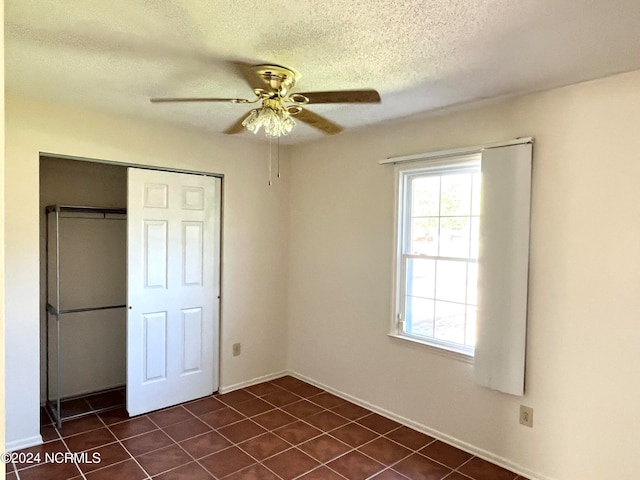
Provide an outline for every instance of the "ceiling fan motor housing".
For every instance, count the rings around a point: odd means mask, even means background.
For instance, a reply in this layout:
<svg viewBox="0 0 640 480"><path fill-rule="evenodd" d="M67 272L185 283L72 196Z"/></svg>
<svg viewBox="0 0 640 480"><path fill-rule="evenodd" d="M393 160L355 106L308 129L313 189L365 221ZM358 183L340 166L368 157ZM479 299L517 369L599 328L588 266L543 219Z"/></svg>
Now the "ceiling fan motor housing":
<svg viewBox="0 0 640 480"><path fill-rule="evenodd" d="M254 91L258 96L262 97L269 96L267 97L275 96L284 97L295 84L300 75L291 69L285 67L274 65L258 65L252 68L255 73L263 82L266 88L255 88Z"/></svg>

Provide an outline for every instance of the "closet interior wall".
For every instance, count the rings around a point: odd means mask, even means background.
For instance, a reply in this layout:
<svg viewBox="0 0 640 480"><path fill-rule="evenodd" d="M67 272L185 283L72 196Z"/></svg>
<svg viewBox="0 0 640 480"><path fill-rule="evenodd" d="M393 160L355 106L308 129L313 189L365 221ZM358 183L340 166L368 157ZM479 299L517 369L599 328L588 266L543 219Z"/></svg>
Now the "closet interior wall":
<svg viewBox="0 0 640 480"><path fill-rule="evenodd" d="M126 222L73 219L66 219L61 227L60 252L63 274L61 280L62 308L79 308L118 303L124 304L126 293ZM115 309L69 314L61 323L61 337L60 352L63 371L60 396L65 398L125 385L126 373L126 309ZM76 205L121 208L126 206L127 169L120 166L48 157L40 158L41 286L41 404L45 404L47 393L46 362L47 357L46 312L47 273L46 268L46 225L45 208L49 205ZM55 385L55 369L50 368L49 383ZM50 320L50 328L56 321Z"/></svg>

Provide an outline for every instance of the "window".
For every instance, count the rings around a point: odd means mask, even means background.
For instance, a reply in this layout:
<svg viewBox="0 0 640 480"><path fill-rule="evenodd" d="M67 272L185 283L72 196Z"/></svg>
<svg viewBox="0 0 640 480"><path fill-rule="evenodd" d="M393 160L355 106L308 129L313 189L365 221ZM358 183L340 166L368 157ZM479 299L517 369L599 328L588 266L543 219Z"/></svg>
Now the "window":
<svg viewBox="0 0 640 480"><path fill-rule="evenodd" d="M400 169L399 174L399 205L397 297L398 322L395 333L403 337L473 357L475 342L478 266L478 249L480 206L480 153L450 159L443 163Z"/></svg>
<svg viewBox="0 0 640 480"><path fill-rule="evenodd" d="M393 317L391 336L421 343L473 359L473 380L479 385L514 395L523 395L525 366L528 289L528 274L533 137L521 137L511 141L476 147L469 147L390 158L378 163L396 165L398 196Z"/></svg>

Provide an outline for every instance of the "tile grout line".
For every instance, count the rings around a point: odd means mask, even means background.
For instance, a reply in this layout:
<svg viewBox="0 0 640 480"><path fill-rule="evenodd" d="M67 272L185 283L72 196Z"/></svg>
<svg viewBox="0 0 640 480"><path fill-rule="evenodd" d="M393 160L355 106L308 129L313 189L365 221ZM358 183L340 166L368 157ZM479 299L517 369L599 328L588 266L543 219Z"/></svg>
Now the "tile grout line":
<svg viewBox="0 0 640 480"><path fill-rule="evenodd" d="M462 475L463 475L471 480L477 480L473 477L467 474L460 471L459 469L460 469L465 465L469 463L475 458L480 459L478 460L484 461L490 464L503 469L514 475L514 476L511 480L515 480L520 476L516 473L494 464L492 462L488 462L488 461L474 455L471 456L471 457L456 468L453 471Z"/></svg>
<svg viewBox="0 0 640 480"><path fill-rule="evenodd" d="M414 454L417 454L434 462L450 470L443 479L449 476L471 460L474 456L471 457L456 468L453 468L425 454L420 453L420 450L432 444L437 440L433 438L419 449L415 449L387 437L388 434L403 427L401 424L394 428L384 433L378 432L364 425L358 423L358 420L376 414L370 410L369 413L355 420L351 420L330 409L333 408L338 408L340 405L328 408L316 403L311 399L315 396L323 394L319 393L305 399L321 407L323 407L324 411L328 411L340 416L350 421L342 425L327 431L323 431L320 435L307 440L302 443L306 443L325 434L342 443L349 446L352 449L331 459L330 463L354 451L357 451L374 461L384 466L384 468L373 475L376 475L386 470L390 470L394 466ZM411 451L405 456L389 465L384 465L383 463L360 450L363 447L381 438L383 438ZM356 447L347 444L331 434L333 432L349 424L355 424L368 430L376 434L378 436ZM307 422L302 418L297 419L317 429L317 427ZM325 461L322 465L332 470ZM312 415L304 418L308 418L314 415Z"/></svg>
<svg viewBox="0 0 640 480"><path fill-rule="evenodd" d="M268 430L267 433L272 433L276 435L283 440L291 445L291 447L321 463L318 466L311 470L303 473L295 478L298 478L320 468L324 466L330 470L330 471L334 472L344 478L344 476L340 474L328 465L329 462L322 462L314 457L313 457L306 452L299 448L300 445L307 443L322 436L326 435L335 440L348 447L349 447L349 450L331 459L330 458L330 463L342 457L375 440L382 437L382 435L374 431L363 425L357 424L361 427L376 433L377 437L362 445L358 447L354 447L331 435L330 432L331 432L351 423L358 423L354 420L351 420L330 409L323 405L313 402L312 398L327 392L323 391L324 392L317 393L309 397L301 397L301 400L297 400L288 404L282 406L282 407L306 400L323 409L309 416L303 417L298 417L289 412L288 412L280 407L275 406L275 409L278 409L286 413L296 419L288 424L283 425L277 428L283 428L287 425L299 421L311 427L320 431L320 434L310 438L300 443L294 444L285 438L281 437L272 430ZM348 421L343 424L331 429L326 431L321 429L314 425L306 421L306 419L319 414L323 412L329 412L339 416ZM264 460L274 457L291 449L291 448L285 450L265 458ZM370 412L370 413L359 418L360 419L366 417L374 412ZM257 436L245 440L241 443L243 443L257 437ZM295 393L285 389L284 390L290 393ZM333 406L333 409L337 407L341 404ZM237 444L239 448L243 448ZM266 402L270 403L267 399ZM382 472L386 467L381 470ZM252 418L251 416L246 418ZM399 426L395 428L401 428ZM346 403L346 401L341 403ZM261 415L258 414L254 416ZM392 431L396 429L392 429Z"/></svg>
<svg viewBox="0 0 640 480"><path fill-rule="evenodd" d="M459 473L473 480L473 478L458 471L458 470L477 456L472 455L458 466L454 468L447 465L438 460L419 451L434 443L439 440L434 438L422 446L417 449L412 448L386 436L404 426L402 424L384 433L377 432L361 424L354 420L324 433L343 443L346 443L331 434L331 433L351 423L354 423L377 434L378 436L356 447L352 447L352 451L357 451L362 454L375 461L382 464L385 468L377 473L378 474L383 471L389 469L412 455L417 454L446 468L451 470L443 479L454 473ZM377 459L360 450L364 446L368 445L381 438L383 438L409 450L410 453L389 465L385 465ZM333 461L349 453L350 452L346 452L330 460ZM512 480L517 479L517 475ZM366 415L360 418L370 415Z"/></svg>
<svg viewBox="0 0 640 480"><path fill-rule="evenodd" d="M463 476L466 479L473 480L475 480L470 477L461 473L456 470L453 471L446 476L441 480L445 480L450 477L455 473L457 473Z"/></svg>
<svg viewBox="0 0 640 480"><path fill-rule="evenodd" d="M74 460L73 462L76 467L80 473L81 477L85 480L87 479L84 475L84 473L78 464L76 459L74 455ZM58 432L61 438L62 443L63 443L67 450L68 451L72 453L69 447L61 433L62 432ZM57 431L57 426L56 429ZM70 477L73 478L75 477Z"/></svg>
<svg viewBox="0 0 640 480"><path fill-rule="evenodd" d="M40 463L28 466L18 469L18 465L14 465L14 471L18 479L20 478L19 471L30 470L42 465L46 465L48 463ZM60 433L56 427L54 427L60 438L47 442L43 442L41 445L48 443L52 443L56 441L60 441L66 450L66 452L72 453L69 447L64 438ZM74 457L72 462L76 467L80 473L81 477L86 480L81 469L80 469L78 464L76 458ZM74 474L74 477L69 478L75 478L78 476Z"/></svg>
<svg viewBox="0 0 640 480"><path fill-rule="evenodd" d="M199 459L197 459L187 451L186 450L180 443L175 441L172 437L169 436L174 443L188 456L206 472L214 479L216 478L205 466L200 463ZM193 436L183 440L181 441L186 441L199 436L207 435L206 434L210 432L205 432L198 435ZM186 464L183 464L161 473L162 474L166 473L186 465ZM215 429L215 428L207 424L214 432L218 433ZM203 458L210 456L208 455L204 455L206 456L200 457ZM210 454L211 455L212 455L219 452L214 452ZM219 451L220 452L226 450L226 448ZM195 417L196 418L200 418L198 417L194 415ZM165 434L164 430L162 430ZM206 422L202 422L205 423L206 425ZM188 412L191 413L193 412ZM229 448L231 447L226 447Z"/></svg>
<svg viewBox="0 0 640 480"><path fill-rule="evenodd" d="M115 434L102 418L99 415L98 417L100 420L108 430L116 439L117 443L122 447L144 473L147 479L151 479L151 476L141 464L137 460L135 456L131 454L131 453L122 442L120 438L118 438ZM121 462L117 462L108 466L104 467L105 469L117 464L126 462L128 460L124 460ZM137 418L142 418L147 417L147 415L145 415ZM118 422L115 424L122 423L124 422ZM96 469L95 471L102 470L100 469ZM154 422L150 419L149 419L152 423Z"/></svg>
<svg viewBox="0 0 640 480"><path fill-rule="evenodd" d="M260 415L265 414L271 411L280 411L294 418L294 420L286 424L278 426L274 429L266 430L266 432L260 434L246 439L241 442L232 442L232 446L234 446L240 449L253 459L260 465L261 465L279 478L283 478L263 463L263 462L269 459L281 454L294 448L298 451L307 456L320 463L316 467L311 470L302 473L294 478L296 479L302 476L307 474L312 471L316 470L324 466L325 467L339 475L340 477L345 478L340 473L336 472L325 463L327 462L321 462L299 448L300 443L295 444L288 440L275 433L275 429L280 429L299 421L316 429L320 430L320 434L311 438L307 439L301 443L306 443L323 435L327 433L319 429L315 426L310 424L303 419L287 411L282 408L304 400L310 401L309 398L301 397L297 394L291 391L284 388L278 386L281 390L295 395L299 397L299 399L289 403L279 406L272 403L265 399L261 398L261 396L256 395L256 397L268 403L274 407L273 409L263 412L257 414L252 416L248 416L242 412L238 410L231 405L221 400L226 405L244 416L245 418L242 420L225 425L221 428L235 424L245 420L250 420L255 417ZM270 456L266 457L261 461L258 460L252 455L240 446L240 444L249 441L267 433L271 433L288 444L289 448L276 453ZM312 402L316 405L322 408L322 409L319 413L323 411L332 411L327 408L319 404ZM231 441L230 437L226 437L221 431L220 433L215 427L214 430L228 440ZM231 472L228 476L243 470L242 468L236 472ZM265 396L270 393L274 393L275 391L262 395ZM263 428L266 428L261 425L254 421L257 424ZM313 396L321 394L321 392ZM245 401L251 401L250 399ZM237 402L240 403L245 403L243 402Z"/></svg>
<svg viewBox="0 0 640 480"><path fill-rule="evenodd" d="M123 442L123 440L128 440L140 437L147 434L157 431L161 432L171 440L172 444L178 446L184 451L184 448L172 437L165 432L164 428L146 414L141 416L132 418L111 424L106 424L102 418L101 419L110 432L116 437L116 441L109 444L117 443L121 445L122 447L143 471L147 476L147 478L151 478L151 476L142 465L138 462L137 457L130 452ZM136 419L137 418L147 418L156 428L149 431L140 433L127 438L119 439L110 428L113 425L118 425L122 423ZM138 456L143 456L171 446L172 445L166 445L145 452ZM199 418L197 416L187 409L181 404L176 407L181 407L189 413L194 418ZM157 474L159 475L183 466L186 464L182 464ZM183 422L174 422L163 426L166 427L176 425ZM128 461L128 459L112 464L97 470ZM190 438L194 438L198 436L204 435L209 432L205 432ZM184 452L191 457L188 452ZM176 406L166 408L175 408ZM190 419L183 421L189 421Z"/></svg>
<svg viewBox="0 0 640 480"><path fill-rule="evenodd" d="M235 411L242 415L244 418L236 422L233 422L227 425L224 425L224 427L232 425L240 422L246 420L252 421L251 419L262 414L267 413L270 411L274 411L279 410L287 414L292 416L295 420L287 424L283 425L277 428L283 428L284 426L289 425L296 422L296 421L300 421L307 425L308 425L314 428L318 428L317 427L305 421L304 418L300 418L290 414L281 408L274 405L273 409L258 413L252 416L248 416L239 410L238 410L232 405L225 403L222 401L224 405L227 405L227 408L230 408ZM240 447L240 443L243 443L250 440L257 438L257 437L266 433L271 433L274 431L265 429L265 432L243 440L242 442L235 442L230 438L226 436L215 428L207 424L211 429L222 436L230 442L231 446L235 446L239 448L249 456L257 463L263 466L273 473L276 474L273 472L265 465L250 454ZM104 421L101 417L98 417L102 423L116 439L116 441L111 443L96 447L98 448L115 443L117 443L123 447L123 448L136 462L142 469L144 473L151 477L146 470L140 465L135 456L131 454L127 448L125 447L121 441L114 433L109 426L125 422L126 420L121 421L123 422L118 422L108 425ZM271 458L292 448L294 448L304 454L308 455L307 453L296 447L301 444L301 443L294 444L284 438L277 436L286 442L290 446L286 450L277 453L269 457L266 457L264 460ZM185 450L176 440L169 436L174 445L176 445L181 448L184 452L198 464L208 472L208 470L196 459ZM314 437L308 439L303 442L302 443L305 443L314 439L318 438L323 435L326 434L333 438L341 443L345 443L334 437L329 435L329 432L336 429L341 428L339 426L331 430L327 431L323 431L319 429L321 433ZM163 427L162 427L147 415L145 417L158 428L155 429L162 431L166 435ZM194 418L196 418L202 421L199 417L192 412L183 405L178 405L189 413ZM344 454L346 454L359 448L375 440L376 439L372 439L371 441L364 444L358 447L353 447L349 446L350 450ZM126 439L138 437L150 432L144 432L130 437ZM166 471L160 472L160 474L166 473L167 471L171 471L175 469L179 468L184 465L180 465ZM195 438L198 436L204 435L209 432L205 432L183 440L185 441L191 438ZM321 405L317 404L322 409L319 413L323 411L332 411ZM78 435L92 431L97 429L91 429L84 432L79 432L73 435ZM308 398L301 398L301 400L297 400L287 405L293 404L303 400L308 400ZM166 447L161 447L145 453L146 454L158 450L162 448L168 448ZM323 465L332 470L326 463L321 463L317 468ZM163 426L166 427L177 424L183 422L176 422L174 423ZM127 460L123 460L122 462L116 462L104 468L121 463ZM340 426L346 425L350 423L357 423L354 421L349 421L344 424ZM374 431L378 436L377 438L382 437L382 434ZM333 461L337 459L343 455L340 455L330 460ZM83 471L79 468L81 474L85 479ZM258 425L262 428L265 428L255 422L252 422ZM244 402L254 400L252 399L248 399ZM213 410L210 412L205 412L208 413L214 412L217 410ZM263 400L271 405L271 403L265 400ZM360 425L362 428L368 428L364 426ZM255 395L254 395L255 398L261 398ZM64 442L66 446L68 450L68 445ZM362 418L369 415L364 415ZM346 417L341 417L347 420ZM100 468L95 470L101 470ZM243 402L237 402L240 403L245 403ZM313 416L312 414L308 417ZM338 415L340 415L336 413L332 412ZM102 428L101 426L97 428ZM217 451L213 453L218 453ZM220 450L222 451L226 449ZM250 393L252 392L247 392ZM174 407L169 407L172 408ZM144 417L139 417L142 418ZM184 420L187 421L189 420ZM396 427L399 428L401 427ZM229 448L231 447L226 447ZM314 457L309 457L312 458ZM318 459L313 459L316 460Z"/></svg>
<svg viewBox="0 0 640 480"><path fill-rule="evenodd" d="M147 415L148 419L164 434L179 448L189 457L209 474L214 478L216 478L203 465L183 448L182 445L164 431L163 427L162 427L155 421ZM167 470L158 473L155 475L162 475L166 473L182 467L192 462L188 462L183 464L179 465ZM141 455L142 456L162 449L163 448L169 448L171 445L152 450ZM195 418L199 418L185 407L181 404L177 406L180 406ZM198 435L193 436L183 440L184 441L209 433L210 432L205 432ZM176 422L171 424L165 425L165 427L178 424L183 422ZM175 407L168 407L173 409ZM192 420L190 419L185 421ZM148 476L151 478L151 475Z"/></svg>
<svg viewBox="0 0 640 480"><path fill-rule="evenodd" d="M373 478L373 475L377 475L386 470L391 470L392 466L396 465L407 458L415 454L421 455L418 450L412 448L395 441L392 439L386 437L386 435L402 427L401 425L383 434L375 432L378 436L356 447L353 447L343 442L338 438L333 436L329 432L325 433L330 436L330 437L347 445L352 449L330 460L332 462L352 452L357 452L382 465L384 467L379 471L370 476L366 478ZM385 465L377 459L360 450L361 448L374 442L383 438L409 450L408 454L389 465ZM349 423L354 423L366 429L368 428L354 421ZM435 439L421 447L419 448L423 448L435 441ZM338 427L330 432L332 432L342 427ZM447 476L454 471L447 473ZM399 473L394 470L394 473Z"/></svg>
<svg viewBox="0 0 640 480"><path fill-rule="evenodd" d="M299 448L299 446L321 437L325 435L350 448L347 451L331 459L327 462L322 462L312 470L303 473L296 478L306 474L323 466L338 474L342 477L339 473L332 469L328 464L352 452L356 451L376 462L384 467L374 475L389 469L415 453L429 459L451 470L446 476L450 475L454 470L450 467L422 454L417 450L401 444L390 438L387 438L386 435L403 427L400 425L384 433L378 432L364 425L361 424L356 421L376 413L370 411L366 414L354 420L352 420L318 403L313 402L312 398L322 394L322 392L306 398L302 398L322 408L322 410L306 417L297 417L279 407L274 405L274 409L259 413L252 416L248 416L231 405L224 403L226 405L244 416L245 418L220 427L221 428L235 424L245 420L249 420L264 413L271 411L279 410L294 417L294 421L277 428L283 428L287 425L299 421L316 429L320 430L320 434L310 438L300 443L295 444L284 438L274 433L274 430L268 430L264 433L246 439L241 442L233 444L249 455L249 456L268 469L262 462L267 459L272 458L293 448L312 458L317 461L320 461ZM266 433L273 433L290 445L290 448L266 457L261 461L258 460L240 446L240 444L256 438ZM409 450L408 454L389 465L385 465L359 449L381 438L383 438ZM355 424L376 434L376 437L356 447L347 444L330 433L350 424ZM329 412L339 416L348 422L325 431L306 421L306 419L323 412ZM436 441L433 439L419 448L421 449ZM297 400L283 406L291 405L302 400ZM346 401L332 407L336 408L345 403ZM232 441L222 433L217 432L228 440ZM241 404L252 400L247 400L237 403ZM272 405L268 400L263 400Z"/></svg>
<svg viewBox="0 0 640 480"><path fill-rule="evenodd" d="M254 421L258 425L266 430L264 433L245 439L240 442L233 442L232 446L235 446L240 449L269 471L281 479L282 477L268 467L263 462L294 448L302 453L319 462L319 461L297 447L299 444L295 444L273 432L277 429L283 428L303 419L297 417L266 400L262 399L264 401L275 407L267 411L259 413L250 417L243 414L245 418L250 420L255 417L274 411L279 411L291 416L294 420L288 423L279 426L274 429L268 429L262 425ZM249 452L242 447L241 444L267 434L272 434L289 445L288 448L273 454L260 460L258 460ZM228 440L232 441L222 433L218 431L215 427L214 430ZM244 420L237 421L219 428L222 428L238 423ZM296 401L283 405L286 406L295 403L301 400L294 400ZM314 470L325 464L320 463ZM319 437L317 436L305 441L306 442ZM234 408L230 407L237 411L242 414L243 413ZM304 475L310 471L308 471L300 475ZM283 388L282 391L286 391Z"/></svg>
<svg viewBox="0 0 640 480"><path fill-rule="evenodd" d="M465 465L470 462L475 458L476 458L473 454L469 459L464 462L455 469L454 468L454 472L456 472L466 476L467 477L472 478L460 471L458 470L461 468Z"/></svg>
<svg viewBox="0 0 640 480"><path fill-rule="evenodd" d="M370 412L360 417L355 420L352 420L320 404L313 402L312 398L327 392L323 391L324 392L317 393L309 397L301 397L301 400L296 400L281 407L275 406L275 409L278 409L292 416L297 419L287 424L277 428L284 428L284 426L289 425L298 421L299 421L311 427L320 431L318 435L305 440L306 441L296 444L294 444L286 439L274 433L276 435L284 440L288 443L294 448L313 459L319 461L313 457L312 457L298 447L302 444L311 441L320 437L326 435L335 440L349 447L349 450L331 459L330 462L332 462L352 452L357 451L362 454L382 465L384 468L376 473L379 473L391 467L390 466L386 466L377 460L364 453L359 451L358 449L378 439L383 437L385 435L402 427L402 425L398 425L398 426L390 430L384 434L382 434L368 427L357 422L357 421L368 416L375 414L375 412ZM376 435L376 437L365 443L356 447L347 444L338 438L335 437L330 433L349 424L355 424L365 429L370 431ZM310 423L306 421L306 419L318 414L324 412L329 412L339 416L348 421L343 424L329 430L325 431ZM308 401L322 408L322 410L311 415L302 418L294 415L281 408L304 400ZM409 456L415 453L420 453L416 450L414 450L398 443L399 442L393 442L403 447L408 449L411 453L394 463L393 462L393 466ZM321 462L314 470L324 466L332 471L335 471L330 467L328 466L327 462ZM225 403L226 405L244 415L245 419L249 419L254 418L252 417L248 417L240 411L236 409L232 406ZM253 437L243 440L240 444L253 439L263 434L260 434ZM265 458L265 460L276 456L292 448L277 453L269 457ZM339 404L331 408L337 408L342 404L347 403L347 400ZM435 439L421 447L422 448L432 443ZM265 433L273 433L275 430L270 430ZM293 392L289 390L283 389L288 392L298 395ZM237 422L232 423L228 425L231 425L243 421L244 419ZM238 442L236 445L244 451L246 451L239 446ZM306 472L300 475L304 475L310 472ZM267 400L263 400L269 403L272 403ZM257 413L254 417L256 416L261 415ZM224 434L220 432L219 433L224 436ZM389 441L393 441L392 439L388 439ZM251 456L248 451L246 453ZM240 403L245 403L243 402L237 402ZM229 440L229 438L225 436ZM447 468L451 468L444 466Z"/></svg>
<svg viewBox="0 0 640 480"><path fill-rule="evenodd" d="M250 457L258 464L263 464L259 461L249 453L239 447L238 443L232 441L230 438L226 437L215 428L205 422L203 422L213 430L210 430L216 433L224 438L231 443L229 446L216 452L213 452L198 459L197 459L192 455L178 442L174 439L171 436L167 435L174 443L176 445L197 464L213 477L211 478L214 479L215 477L205 466L200 463L200 460L210 456L224 451L233 447L239 448ZM180 465L159 473L157 474L159 475L178 469L191 462L187 462L187 463ZM209 432L205 432L182 440L182 442L208 434ZM247 466L240 469L235 472L231 472L224 477L234 474L250 466ZM158 428L161 431L166 434L163 429L155 422L150 418L149 418ZM263 466L266 468L272 473L281 479L281 477L264 465ZM193 416L201 421L200 417L196 415L189 411ZM203 415L209 413L214 412L218 410L212 410L212 411L203 413ZM183 422L177 422L166 426L174 425ZM151 451L156 451L162 448L168 448L166 447L162 447ZM247 441L260 435L244 440ZM233 423L238 423L243 420L238 421ZM229 406L228 406L228 408L234 408ZM238 413L245 415L238 411ZM187 410L186 407L182 407ZM152 453L150 452L144 452L147 453Z"/></svg>
<svg viewBox="0 0 640 480"><path fill-rule="evenodd" d="M282 479L282 478L274 472L248 452L243 449L239 446L242 442L248 441L259 436L271 432L268 430L265 432L250 438L246 439L241 442L235 442L233 441L222 433L218 431L218 429L212 426L205 422L204 423L212 429L212 431L224 438L226 440L230 442L230 445L216 452L213 452L198 459L197 459L187 451L184 447L174 440L174 441L187 455L193 459L193 461L203 468L204 470L215 478L215 476L203 465L200 462L201 459L214 455L229 449L235 447L239 449L255 461L255 464L261 465L279 478ZM221 428L232 425L251 418L242 413L223 401L219 400L228 408L232 409L245 417L244 419L225 425ZM207 434L211 432L206 432L181 440L184 441L190 440ZM230 472L226 477L233 474L243 470L251 466L252 465L248 465L234 472ZM217 409L201 414L204 415L217 411L222 409ZM181 467L182 465L166 471L171 471ZM253 416L257 416L268 412L262 412ZM190 412L197 418L201 421L200 417ZM254 422L262 428L265 428L255 422ZM249 401L254 399L250 399Z"/></svg>

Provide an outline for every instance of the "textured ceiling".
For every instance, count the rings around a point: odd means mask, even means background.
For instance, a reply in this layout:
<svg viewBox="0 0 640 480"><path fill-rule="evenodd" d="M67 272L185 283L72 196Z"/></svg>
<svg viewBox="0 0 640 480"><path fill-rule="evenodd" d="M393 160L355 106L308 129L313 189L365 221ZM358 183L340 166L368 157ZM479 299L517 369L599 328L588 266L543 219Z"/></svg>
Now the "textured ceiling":
<svg viewBox="0 0 640 480"><path fill-rule="evenodd" d="M149 97L207 96L252 98L252 91L235 72L232 62L274 63L294 68L302 75L294 91L376 88L383 98L380 105L318 105L309 108L350 129L476 100L540 90L640 68L640 0L351 0L244 1L214 0L5 0L5 68L7 92L117 113L180 123L219 133L247 111L250 106L231 104L149 104ZM323 135L303 124L286 137L286 143L298 143L319 138ZM246 131L240 136L254 137Z"/></svg>

